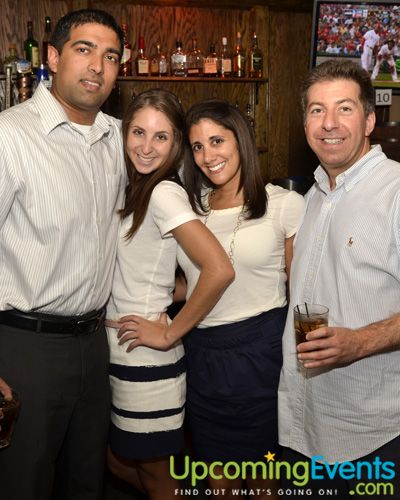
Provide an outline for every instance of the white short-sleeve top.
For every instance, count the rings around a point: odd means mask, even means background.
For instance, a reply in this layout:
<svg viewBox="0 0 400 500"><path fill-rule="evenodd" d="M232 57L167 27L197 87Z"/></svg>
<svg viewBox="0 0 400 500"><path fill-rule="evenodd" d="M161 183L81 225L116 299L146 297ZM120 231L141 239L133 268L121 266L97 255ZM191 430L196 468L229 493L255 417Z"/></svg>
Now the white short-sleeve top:
<svg viewBox="0 0 400 500"><path fill-rule="evenodd" d="M175 182L169 181L162 181L153 190L146 215L142 224L131 240L125 240L125 235L133 221L131 217L126 218L121 225L115 273L111 297L107 309L107 318L112 319L118 319L121 315L134 313L149 318L154 319L170 305L175 284L175 278L177 243L170 231L189 221L197 218L191 207L185 190Z"/></svg>
<svg viewBox="0 0 400 500"><path fill-rule="evenodd" d="M236 234L233 254L235 273L235 280L227 289L216 305L198 326L207 327L230 323L243 320L274 308L286 306L285 239L294 235L301 222L304 211L304 199L298 193L267 183L268 204L266 213L262 218L243 221ZM208 227L214 234L228 253L230 248L234 230L242 207L235 207L221 210L212 210L206 222ZM186 276L188 284L188 297L192 292L199 275L199 270L192 263L178 245L178 261ZM212 254L208 257L212 260Z"/></svg>

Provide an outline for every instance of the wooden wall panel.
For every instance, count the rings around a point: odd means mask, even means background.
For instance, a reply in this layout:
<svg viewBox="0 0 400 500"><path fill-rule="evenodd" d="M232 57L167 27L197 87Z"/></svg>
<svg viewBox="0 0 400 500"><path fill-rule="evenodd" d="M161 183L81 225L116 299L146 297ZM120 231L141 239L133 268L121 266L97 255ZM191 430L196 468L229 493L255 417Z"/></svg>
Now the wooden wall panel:
<svg viewBox="0 0 400 500"><path fill-rule="evenodd" d="M269 30L270 35L269 58L270 73L269 114L269 133L268 138L269 160L269 173L272 178L292 175L307 174L314 169L314 164L310 165L312 156L305 139L299 97L299 88L302 80L308 71L309 63L311 28L311 14L271 11Z"/></svg>
<svg viewBox="0 0 400 500"><path fill-rule="evenodd" d="M180 38L186 51L190 50L192 37L198 38L198 46L203 52L207 52L210 42L221 43L222 36L227 36L229 45L233 47L237 31L241 30L245 47L249 45L251 33L255 28L255 21L254 10L201 8L173 7L165 7L125 4L98 1L92 2L96 7L104 9L112 13L120 23L127 21L130 39L135 57L138 47L138 37L144 34L147 52L150 53L154 51L156 43L159 39L164 50L168 52L174 49L176 40Z"/></svg>

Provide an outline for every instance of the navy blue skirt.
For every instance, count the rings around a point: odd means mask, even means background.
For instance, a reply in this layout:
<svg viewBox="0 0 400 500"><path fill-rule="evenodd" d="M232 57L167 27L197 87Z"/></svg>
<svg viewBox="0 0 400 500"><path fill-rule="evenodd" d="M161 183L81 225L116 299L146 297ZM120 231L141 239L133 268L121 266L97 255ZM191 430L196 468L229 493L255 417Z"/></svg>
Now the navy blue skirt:
<svg viewBox="0 0 400 500"><path fill-rule="evenodd" d="M184 342L187 360L187 389L186 416L191 436L194 455L198 459L208 462L219 460L223 461L264 460L263 456L269 451L279 454L277 414L277 392L282 361L282 336L287 313L287 307L274 309L237 323L201 329L195 328L185 338Z"/></svg>

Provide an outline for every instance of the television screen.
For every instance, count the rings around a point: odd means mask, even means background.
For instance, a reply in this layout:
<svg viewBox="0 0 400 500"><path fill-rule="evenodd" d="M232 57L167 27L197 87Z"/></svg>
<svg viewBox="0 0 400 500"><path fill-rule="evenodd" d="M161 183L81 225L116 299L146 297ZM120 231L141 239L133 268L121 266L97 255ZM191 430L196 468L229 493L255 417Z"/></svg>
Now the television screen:
<svg viewBox="0 0 400 500"><path fill-rule="evenodd" d="M382 88L390 88L400 90L400 0L385 0L355 1L351 2L340 0L333 1L323 0L314 0L313 37L312 44L311 65L315 66L330 58L349 58L355 60L370 73L374 86Z"/></svg>

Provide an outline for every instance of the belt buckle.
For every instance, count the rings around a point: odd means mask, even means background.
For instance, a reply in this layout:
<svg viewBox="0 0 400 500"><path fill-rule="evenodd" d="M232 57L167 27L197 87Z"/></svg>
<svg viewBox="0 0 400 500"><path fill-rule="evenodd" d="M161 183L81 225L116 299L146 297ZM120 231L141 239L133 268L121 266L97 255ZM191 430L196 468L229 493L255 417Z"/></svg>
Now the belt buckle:
<svg viewBox="0 0 400 500"><path fill-rule="evenodd" d="M100 326L105 317L105 310L103 307L103 309L99 311L97 315L93 318L84 320L79 320L77 321L75 330L77 334L81 333L82 334L89 334L95 332ZM84 325L94 324L92 323L95 322L93 327L89 328L86 331L84 328ZM81 330L82 325L83 327Z"/></svg>

